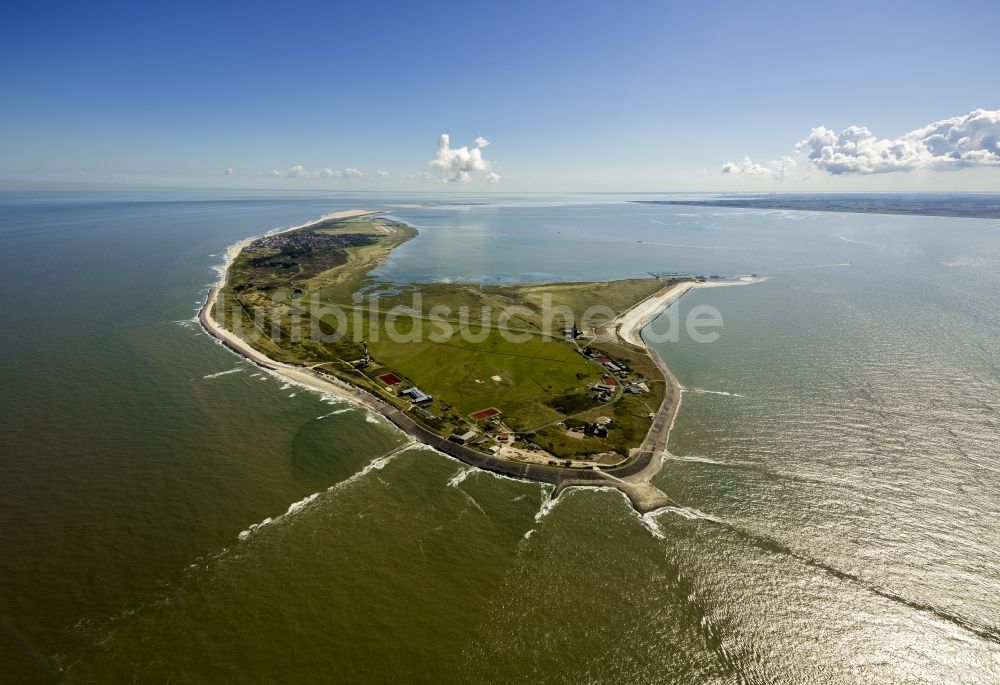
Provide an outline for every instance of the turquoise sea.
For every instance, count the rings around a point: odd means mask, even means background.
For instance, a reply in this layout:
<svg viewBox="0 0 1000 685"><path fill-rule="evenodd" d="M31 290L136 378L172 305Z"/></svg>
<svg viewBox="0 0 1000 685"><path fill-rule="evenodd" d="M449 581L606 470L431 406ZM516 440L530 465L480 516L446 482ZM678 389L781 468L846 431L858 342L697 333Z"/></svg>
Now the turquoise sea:
<svg viewBox="0 0 1000 685"><path fill-rule="evenodd" d="M706 683L990 683L1000 675L1000 220L640 205L612 195L431 197L294 193L6 191L0 193L0 282L7 306L0 346L0 681L92 683L424 682ZM389 207L423 200L435 206L389 211L421 231L377 270L386 281L612 279L668 271L765 276L760 285L694 290L676 305L682 315L701 303L717 308L726 322L711 345L681 338L657 347L686 390L669 446L672 456L654 482L679 505L639 518L617 491L571 490L551 504L547 487L479 473L427 449L396 450L405 440L392 426L364 411L265 374L215 343L192 320L228 244L342 209ZM650 325L664 333L668 316Z"/></svg>

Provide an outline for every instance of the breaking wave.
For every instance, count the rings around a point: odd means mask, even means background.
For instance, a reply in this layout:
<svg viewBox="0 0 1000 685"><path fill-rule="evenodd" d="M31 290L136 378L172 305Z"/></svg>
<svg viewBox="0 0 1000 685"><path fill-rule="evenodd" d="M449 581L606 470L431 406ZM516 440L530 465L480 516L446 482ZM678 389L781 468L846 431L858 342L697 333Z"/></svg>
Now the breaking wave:
<svg viewBox="0 0 1000 685"><path fill-rule="evenodd" d="M680 506L666 506L648 513L644 516L650 517L654 517L664 513L672 513L690 520L698 520L707 521L715 523L724 523L724 521L714 516L693 508Z"/></svg>
<svg viewBox="0 0 1000 685"><path fill-rule="evenodd" d="M447 482L447 486L452 487L456 487L462 483L467 478L479 469L470 466L469 468L461 469Z"/></svg>
<svg viewBox="0 0 1000 685"><path fill-rule="evenodd" d="M345 413L353 410L353 407L345 407L347 408L338 409L323 415L317 417L317 421L318 420L324 419L328 417Z"/></svg>
<svg viewBox="0 0 1000 685"><path fill-rule="evenodd" d="M710 394L734 397L742 398L745 395L723 391L717 391L698 388L683 388L683 392L690 392L702 394Z"/></svg>
<svg viewBox="0 0 1000 685"><path fill-rule="evenodd" d="M408 442L373 460L359 471L346 479L327 488L326 492L333 492L341 489L363 478L374 470L381 470L399 454L407 449L420 447L412 442ZM301 511L319 497L321 491L310 495L290 505L284 514L273 517L268 517L258 523L250 525L246 530L241 531L238 535L238 540L243 541L262 528L280 521Z"/></svg>
<svg viewBox="0 0 1000 685"><path fill-rule="evenodd" d="M238 539L242 541L246 539L251 535L262 528L300 511L318 497L320 493L316 492L290 505L285 513L275 517L269 517L257 524L253 524L247 529L239 533Z"/></svg>
<svg viewBox="0 0 1000 685"><path fill-rule="evenodd" d="M203 379L207 380L216 378L230 374L236 373L244 370L244 367L237 367L232 369L203 376Z"/></svg>
<svg viewBox="0 0 1000 685"><path fill-rule="evenodd" d="M665 459L675 461L683 461L703 463L717 465L729 465L725 462L706 457L692 456L681 456L669 455Z"/></svg>

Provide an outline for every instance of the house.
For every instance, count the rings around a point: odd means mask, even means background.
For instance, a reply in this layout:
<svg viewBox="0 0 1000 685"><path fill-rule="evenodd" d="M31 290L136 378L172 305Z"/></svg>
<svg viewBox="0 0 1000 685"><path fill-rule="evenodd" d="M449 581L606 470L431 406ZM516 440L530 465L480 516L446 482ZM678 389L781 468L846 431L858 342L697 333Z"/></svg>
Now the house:
<svg viewBox="0 0 1000 685"><path fill-rule="evenodd" d="M421 416L426 419L433 420L439 418L434 414L421 407L416 407L414 410L415 413Z"/></svg>
<svg viewBox="0 0 1000 685"><path fill-rule="evenodd" d="M615 386L604 383L600 383L602 384L597 384L592 387L593 390L599 391L603 393L609 393L614 392Z"/></svg>
<svg viewBox="0 0 1000 685"><path fill-rule="evenodd" d="M474 431L470 430L460 435L456 434L451 435L448 439L454 442L464 445L471 440L476 437L477 433Z"/></svg>
<svg viewBox="0 0 1000 685"><path fill-rule="evenodd" d="M410 398L414 404L419 404L432 401L432 396L428 395L415 386L402 391L399 395L411 397Z"/></svg>
<svg viewBox="0 0 1000 685"><path fill-rule="evenodd" d="M600 438L607 437L608 433L607 425L595 423L593 424L588 424L584 429L585 434Z"/></svg>

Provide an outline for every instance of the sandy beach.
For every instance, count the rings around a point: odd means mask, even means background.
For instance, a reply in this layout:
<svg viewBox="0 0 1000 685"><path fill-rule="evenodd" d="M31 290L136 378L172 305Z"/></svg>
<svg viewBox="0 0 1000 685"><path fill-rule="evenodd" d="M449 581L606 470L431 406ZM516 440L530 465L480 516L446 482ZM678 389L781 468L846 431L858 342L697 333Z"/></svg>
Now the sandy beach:
<svg viewBox="0 0 1000 685"><path fill-rule="evenodd" d="M744 276L736 279L676 283L640 302L624 312L609 326L623 341L644 349L660 370L666 383L667 391L651 427L639 450L639 454L646 455L646 460L640 469L624 477L622 482L635 489L631 490L621 487L634 502L651 509L662 503L663 493L649 485L649 481L661 470L663 459L669 454L666 446L682 400L683 387L670 371L662 357L657 351L646 344L641 335L642 330L686 293L695 288L747 285L764 280L756 277Z"/></svg>
<svg viewBox="0 0 1000 685"><path fill-rule="evenodd" d="M728 286L747 285L759 282L764 279L748 276L742 276L737 279L719 280L700 282L685 282L677 283L650 297L640 302L619 316L613 323L616 328L621 339L636 346L646 348L645 342L641 339L641 331L688 291L695 288L723 287Z"/></svg>
<svg viewBox="0 0 1000 685"><path fill-rule="evenodd" d="M326 375L321 375L312 369L278 362L268 357L254 348L241 338L223 327L214 319L213 315L219 291L225 284L232 263L242 250L260 236L254 236L233 244L227 249L225 262L221 269L221 277L215 286L211 288L198 316L199 321L206 331L232 350L260 366L278 373L287 380L300 384L321 392L326 393L378 410L372 398L368 398L365 393ZM272 235L300 229L328 220L354 217L378 213L372 210L350 210L327 214L314 221L280 230L267 234Z"/></svg>

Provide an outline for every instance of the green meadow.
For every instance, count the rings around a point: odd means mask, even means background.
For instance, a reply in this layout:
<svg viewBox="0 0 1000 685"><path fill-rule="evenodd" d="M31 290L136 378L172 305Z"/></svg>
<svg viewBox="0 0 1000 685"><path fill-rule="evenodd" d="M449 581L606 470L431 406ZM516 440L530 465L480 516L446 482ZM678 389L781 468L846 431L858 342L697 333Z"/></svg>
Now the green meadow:
<svg viewBox="0 0 1000 685"><path fill-rule="evenodd" d="M361 387L409 413L415 420L444 436L476 429L482 450L490 447L501 432L515 432L518 446L535 445L561 459L593 456L612 464L640 444L650 426L650 414L663 399L664 381L646 353L622 344L602 325L667 284L659 278L642 278L617 281L493 286L469 284L380 284L368 274L390 251L416 234L412 227L375 215L321 222L302 229L255 240L235 258L214 316L268 356L281 361L316 367ZM598 401L593 389L609 372L582 352L588 345L629 366L629 379L645 380L651 392L639 396L622 392L622 378L609 401ZM589 308L596 322L581 340L567 340L562 332ZM606 417L613 420L607 436L598 437L576 430ZM415 407L399 391L415 386L433 398ZM477 422L471 414L491 407L500 410L501 417ZM392 387L379 378L392 373L402 381ZM497 328L498 321L507 324L507 335ZM438 335L444 327L452 329L449 336Z"/></svg>

